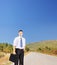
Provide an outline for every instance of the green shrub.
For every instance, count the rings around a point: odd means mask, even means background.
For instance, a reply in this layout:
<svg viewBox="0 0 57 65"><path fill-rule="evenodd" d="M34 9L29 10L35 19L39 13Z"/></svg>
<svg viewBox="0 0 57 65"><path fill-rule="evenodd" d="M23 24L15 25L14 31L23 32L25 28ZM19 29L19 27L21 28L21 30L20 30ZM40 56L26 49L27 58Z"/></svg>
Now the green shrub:
<svg viewBox="0 0 57 65"><path fill-rule="evenodd" d="M25 50L28 52L30 50L29 47L26 46Z"/></svg>
<svg viewBox="0 0 57 65"><path fill-rule="evenodd" d="M13 46L11 44L5 43L0 43L0 51L3 52L8 53L12 53L13 49Z"/></svg>
<svg viewBox="0 0 57 65"><path fill-rule="evenodd" d="M39 50L42 50L40 47Z"/></svg>

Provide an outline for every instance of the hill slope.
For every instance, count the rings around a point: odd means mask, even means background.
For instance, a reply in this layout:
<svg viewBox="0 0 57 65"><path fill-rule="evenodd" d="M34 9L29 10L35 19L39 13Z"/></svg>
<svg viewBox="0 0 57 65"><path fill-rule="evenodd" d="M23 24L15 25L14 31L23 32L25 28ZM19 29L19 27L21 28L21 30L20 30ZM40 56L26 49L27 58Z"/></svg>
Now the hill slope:
<svg viewBox="0 0 57 65"><path fill-rule="evenodd" d="M11 53L13 48L12 49L12 45L8 43L0 43L0 52Z"/></svg>
<svg viewBox="0 0 57 65"><path fill-rule="evenodd" d="M53 54L57 55L57 40L51 40L53 41L49 40L51 41L44 41L32 43L27 45L29 47L30 51L35 51L44 53Z"/></svg>

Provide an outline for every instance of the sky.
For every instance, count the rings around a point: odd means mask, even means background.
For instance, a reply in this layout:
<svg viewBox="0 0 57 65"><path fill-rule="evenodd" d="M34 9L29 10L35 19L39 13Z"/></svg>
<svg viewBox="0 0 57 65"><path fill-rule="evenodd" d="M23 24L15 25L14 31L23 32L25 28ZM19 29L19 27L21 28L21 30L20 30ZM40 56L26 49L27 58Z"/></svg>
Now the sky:
<svg viewBox="0 0 57 65"><path fill-rule="evenodd" d="M22 29L24 31L24 35L22 35L26 38L26 42L28 43L37 42L45 40L57 40L57 0L0 0L0 42L7 42L12 44L15 37L18 36L18 30Z"/></svg>

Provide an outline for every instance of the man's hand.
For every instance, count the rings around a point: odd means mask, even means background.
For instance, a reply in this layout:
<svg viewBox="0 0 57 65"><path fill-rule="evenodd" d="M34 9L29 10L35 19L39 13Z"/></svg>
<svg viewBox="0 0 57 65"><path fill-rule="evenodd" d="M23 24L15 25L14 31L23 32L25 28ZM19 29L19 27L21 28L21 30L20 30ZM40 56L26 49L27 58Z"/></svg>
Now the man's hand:
<svg viewBox="0 0 57 65"><path fill-rule="evenodd" d="M13 53L14 54L16 54L14 50Z"/></svg>

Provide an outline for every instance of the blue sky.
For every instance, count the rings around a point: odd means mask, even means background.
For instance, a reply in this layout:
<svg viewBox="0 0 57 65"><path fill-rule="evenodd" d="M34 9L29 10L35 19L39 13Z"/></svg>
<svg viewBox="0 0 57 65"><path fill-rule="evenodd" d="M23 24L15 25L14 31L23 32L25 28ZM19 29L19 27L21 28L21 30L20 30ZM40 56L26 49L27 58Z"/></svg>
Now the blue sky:
<svg viewBox="0 0 57 65"><path fill-rule="evenodd" d="M57 40L57 0L0 0L0 42L4 42L13 43L14 38L18 35L18 31L19 29L23 29L24 31L24 37L26 38L27 42L28 43L40 41L45 40Z"/></svg>

